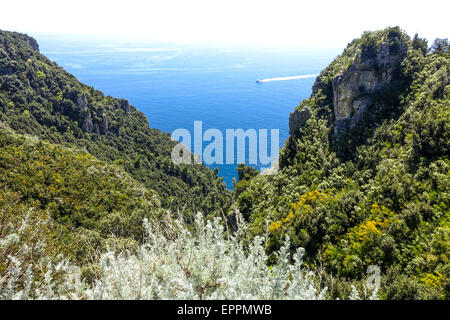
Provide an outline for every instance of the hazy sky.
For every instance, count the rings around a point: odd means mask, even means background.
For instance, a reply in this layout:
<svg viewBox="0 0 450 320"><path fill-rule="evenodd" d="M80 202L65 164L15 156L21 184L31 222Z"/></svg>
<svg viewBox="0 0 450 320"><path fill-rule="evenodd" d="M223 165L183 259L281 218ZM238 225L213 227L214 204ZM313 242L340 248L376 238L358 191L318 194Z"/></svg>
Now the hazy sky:
<svg viewBox="0 0 450 320"><path fill-rule="evenodd" d="M45 32L102 35L112 35L120 38L129 37L156 40L195 42L202 41L213 42L273 45L294 45L308 47L342 47L365 30L372 30L398 25L412 35L416 32L430 40L439 37L448 37L450 26L448 1L426 0L416 1L378 0L363 1L349 0L322 1L256 0L151 0L144 1L132 0L82 0L72 1L50 0L38 0L30 1L18 0L8 1L2 0L0 7L0 29L24 32L31 34Z"/></svg>

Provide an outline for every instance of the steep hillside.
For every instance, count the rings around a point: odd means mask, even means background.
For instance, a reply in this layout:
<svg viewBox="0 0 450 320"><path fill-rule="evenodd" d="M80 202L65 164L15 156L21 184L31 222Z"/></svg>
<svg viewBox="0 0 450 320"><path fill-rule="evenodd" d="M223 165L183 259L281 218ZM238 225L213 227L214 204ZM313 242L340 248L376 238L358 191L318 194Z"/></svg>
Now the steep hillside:
<svg viewBox="0 0 450 320"><path fill-rule="evenodd" d="M450 55L448 41L436 39L430 51L426 41L417 37L411 39L398 28L389 28L381 31L364 33L361 38L353 41L317 78L311 97L303 102L290 116L290 136L280 154L280 171L274 176L259 175L247 181L245 190L240 189L236 205L250 223L248 238L267 233L269 237L265 248L270 252L280 247L285 236L289 236L296 247L305 247L307 261L312 268L323 271L332 296L345 296L350 290L350 282L362 284L367 280L366 269L372 265L380 266L382 276L381 298L446 298L450 292L450 81Z"/></svg>
<svg viewBox="0 0 450 320"><path fill-rule="evenodd" d="M224 184L210 169L203 165L174 165L169 157L174 143L168 135L150 127L147 118L125 100L106 96L101 92L85 85L41 54L37 42L29 36L17 33L0 31L0 120L19 133L33 135L57 144L83 149L103 161L112 162L121 166L137 180L158 193L164 207L186 214L199 211L207 213L219 213L227 207L229 196Z"/></svg>
<svg viewBox="0 0 450 320"><path fill-rule="evenodd" d="M12 130L1 125L0 130L0 237L13 233L22 233L22 239L31 249L29 259L33 262L43 253L33 249L39 247L38 243L43 243L44 254L54 258L62 254L72 262L88 268L94 256L108 248L130 249L137 248L144 235L143 218L151 221L160 220L166 215L155 192L147 189L119 167L107 164L84 152L66 148L43 141L37 138L16 134ZM2 254L0 258L0 274L4 272L12 252L3 252L4 244L0 243ZM13 248L19 248L21 244L17 243Z"/></svg>

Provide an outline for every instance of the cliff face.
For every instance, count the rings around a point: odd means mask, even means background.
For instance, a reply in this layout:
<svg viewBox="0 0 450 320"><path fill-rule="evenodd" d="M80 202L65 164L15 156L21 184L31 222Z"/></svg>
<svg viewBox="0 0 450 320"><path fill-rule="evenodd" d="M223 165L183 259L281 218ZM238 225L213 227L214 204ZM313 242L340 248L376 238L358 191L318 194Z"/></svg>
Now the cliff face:
<svg viewBox="0 0 450 320"><path fill-rule="evenodd" d="M322 93L332 106L329 106L333 113L333 125L335 135L343 130L350 129L359 123L365 113L370 110L372 105L376 102L376 93L388 87L398 76L398 71L409 47L396 32L387 35L385 39L371 39L364 43L356 43L351 46L339 57L319 76L314 85L312 97L316 97L321 88ZM308 104L292 112L289 120L291 136L298 135L298 131L306 122L311 115Z"/></svg>
<svg viewBox="0 0 450 320"><path fill-rule="evenodd" d="M296 135L300 128L304 126L311 115L311 113L309 109L305 108L306 109L298 109L291 113L289 119L289 134L292 136Z"/></svg>
<svg viewBox="0 0 450 320"><path fill-rule="evenodd" d="M35 51L39 51L39 47L38 43L35 39L31 37L27 37L27 42L30 47Z"/></svg>
<svg viewBox="0 0 450 320"><path fill-rule="evenodd" d="M109 123L108 118L103 108L99 108L95 110L89 106L89 104L86 93L84 93L77 97L78 115L79 120L82 125L82 130L87 133L106 134L109 128Z"/></svg>
<svg viewBox="0 0 450 320"><path fill-rule="evenodd" d="M389 39L380 45L375 56L363 57L360 61L356 61L350 65L350 67L339 74L332 80L333 104L333 108L335 121L335 133L348 127L353 127L361 118L374 101L373 94L389 85L395 77L395 71L399 69L401 62L405 56L407 50L407 46L402 44L394 49L390 48L390 44L394 39Z"/></svg>

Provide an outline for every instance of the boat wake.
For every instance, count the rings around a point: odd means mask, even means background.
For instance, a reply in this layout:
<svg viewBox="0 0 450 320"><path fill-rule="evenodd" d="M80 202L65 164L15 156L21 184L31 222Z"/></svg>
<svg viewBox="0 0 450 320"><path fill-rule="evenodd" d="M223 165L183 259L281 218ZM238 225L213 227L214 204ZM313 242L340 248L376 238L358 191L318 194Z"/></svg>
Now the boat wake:
<svg viewBox="0 0 450 320"><path fill-rule="evenodd" d="M318 76L318 74L307 74L307 75L289 76L285 77L281 77L264 79L259 79L255 82L261 83L277 81L283 81L290 80L303 79L314 78Z"/></svg>

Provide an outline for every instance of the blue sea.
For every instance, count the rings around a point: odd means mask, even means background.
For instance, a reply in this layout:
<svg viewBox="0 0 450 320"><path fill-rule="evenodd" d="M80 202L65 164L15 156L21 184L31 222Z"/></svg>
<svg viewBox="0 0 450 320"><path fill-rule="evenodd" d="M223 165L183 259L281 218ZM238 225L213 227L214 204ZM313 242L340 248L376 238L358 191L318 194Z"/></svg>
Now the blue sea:
<svg viewBox="0 0 450 320"><path fill-rule="evenodd" d="M225 137L225 129L279 129L279 142L281 147L288 136L288 123L289 115L299 103L310 95L314 77L261 83L256 83L256 79L262 79L317 74L332 61L337 54L338 50L309 50L294 48L275 48L209 45L188 45L169 43L157 43L68 36L42 35L34 35L40 45L41 52L74 75L81 81L102 91L108 95L128 99L134 106L148 117L150 126L166 132L172 132L176 129L185 128L193 134L194 121L202 121L203 132L210 128L219 129ZM211 164L211 168L219 167L219 174L230 188L233 177L237 176L236 169L237 165ZM258 163L255 167L262 170L262 165ZM209 144L204 142L203 147Z"/></svg>

